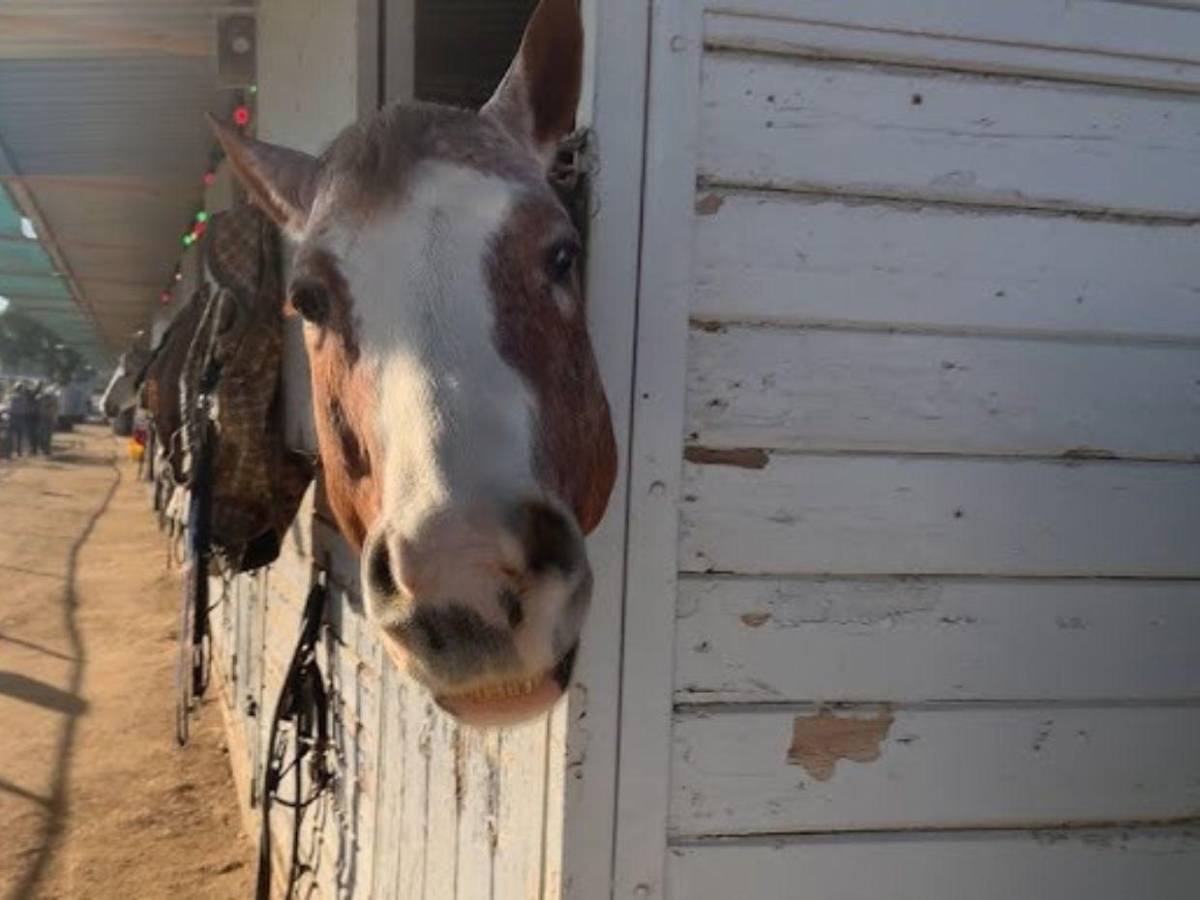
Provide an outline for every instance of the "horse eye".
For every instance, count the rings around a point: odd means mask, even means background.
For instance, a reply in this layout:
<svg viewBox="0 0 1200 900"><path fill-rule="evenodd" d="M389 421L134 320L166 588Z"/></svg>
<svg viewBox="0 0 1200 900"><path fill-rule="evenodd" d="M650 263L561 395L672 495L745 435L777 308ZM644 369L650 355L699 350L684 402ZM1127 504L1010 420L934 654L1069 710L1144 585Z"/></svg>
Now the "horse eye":
<svg viewBox="0 0 1200 900"><path fill-rule="evenodd" d="M561 241L553 246L548 253L546 266L548 278L555 284L563 284L571 274L576 260L580 252L579 246L573 241Z"/></svg>
<svg viewBox="0 0 1200 900"><path fill-rule="evenodd" d="M300 281L292 285L291 292L291 304L306 321L319 325L324 324L329 312L329 295L323 284L313 281Z"/></svg>

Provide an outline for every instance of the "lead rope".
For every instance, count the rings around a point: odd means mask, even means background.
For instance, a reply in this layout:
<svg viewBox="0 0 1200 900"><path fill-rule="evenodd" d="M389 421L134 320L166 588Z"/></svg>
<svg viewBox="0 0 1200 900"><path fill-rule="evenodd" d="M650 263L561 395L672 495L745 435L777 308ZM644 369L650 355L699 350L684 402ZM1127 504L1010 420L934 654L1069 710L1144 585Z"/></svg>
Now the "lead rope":
<svg viewBox="0 0 1200 900"><path fill-rule="evenodd" d="M332 781L333 773L328 764L329 735L328 728L328 701L323 675L317 660L317 645L325 612L327 588L318 580L313 583L305 603L298 642L282 684L269 729L268 753L263 784L256 900L270 900L272 881L271 808L274 803L291 808L293 812L290 858L285 898L290 900L301 876L307 868L299 859L299 845L304 813L322 794ZM291 800L280 795L280 788L289 771L292 775L293 791ZM303 762L309 761L310 794L304 796ZM280 735L282 723L289 723L290 740ZM287 762L289 742L292 746L291 762Z"/></svg>

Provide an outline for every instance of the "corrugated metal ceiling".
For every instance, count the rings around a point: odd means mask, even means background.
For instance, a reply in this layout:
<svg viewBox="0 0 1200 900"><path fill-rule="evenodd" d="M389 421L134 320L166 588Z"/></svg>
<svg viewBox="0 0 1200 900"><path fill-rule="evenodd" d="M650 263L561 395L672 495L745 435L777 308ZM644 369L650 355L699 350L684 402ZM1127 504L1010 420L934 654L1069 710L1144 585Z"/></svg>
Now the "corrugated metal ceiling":
<svg viewBox="0 0 1200 900"><path fill-rule="evenodd" d="M194 2L190 0L58 2L0 4L0 140L13 171L0 173L22 213L32 204L40 218L39 237L50 249L51 276L39 270L26 282L27 269L9 261L10 273L0 272L0 293L61 332L63 339L86 350L90 333L107 352L122 349L133 333L147 324L179 254L179 237L202 198L202 175L213 142L201 116L206 110L226 115L234 100L217 86L215 55L216 20L220 11L245 11L246 4Z"/></svg>

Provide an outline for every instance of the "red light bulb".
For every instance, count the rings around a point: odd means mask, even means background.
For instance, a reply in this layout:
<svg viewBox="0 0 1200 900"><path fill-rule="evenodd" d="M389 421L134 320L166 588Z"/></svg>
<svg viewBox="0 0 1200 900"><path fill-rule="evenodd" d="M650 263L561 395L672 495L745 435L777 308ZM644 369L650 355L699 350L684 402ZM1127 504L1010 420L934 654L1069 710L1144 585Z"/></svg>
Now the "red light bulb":
<svg viewBox="0 0 1200 900"><path fill-rule="evenodd" d="M244 105L237 106L233 113L233 122L239 126L245 126L249 124L251 117L250 111L248 107Z"/></svg>

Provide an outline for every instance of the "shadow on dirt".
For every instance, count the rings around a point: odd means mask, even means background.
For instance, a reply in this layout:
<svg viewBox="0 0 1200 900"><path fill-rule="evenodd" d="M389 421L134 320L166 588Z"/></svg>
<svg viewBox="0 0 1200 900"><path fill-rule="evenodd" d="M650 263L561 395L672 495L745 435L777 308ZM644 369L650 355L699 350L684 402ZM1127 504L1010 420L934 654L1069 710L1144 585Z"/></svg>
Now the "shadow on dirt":
<svg viewBox="0 0 1200 900"><path fill-rule="evenodd" d="M12 900L28 900L33 897L61 840L67 816L67 796L71 759L79 720L87 706L79 696L85 667L84 649L76 618L78 602L76 592L79 554L89 539L97 522L108 509L122 480L122 474L114 458L78 457L78 465L107 466L113 471L112 480L100 504L91 515L67 553L66 582L62 596L64 624L71 648L71 666L66 689L54 689L53 698L44 691L33 690L33 696L62 711L66 717L55 752L52 789L49 797L40 800L46 811L41 838L28 867L9 895ZM29 691L41 683L33 682L13 686L25 691L29 700ZM59 462L68 462L66 454L56 457ZM4 692L4 682L0 682L0 692ZM49 702L63 701L56 707Z"/></svg>

